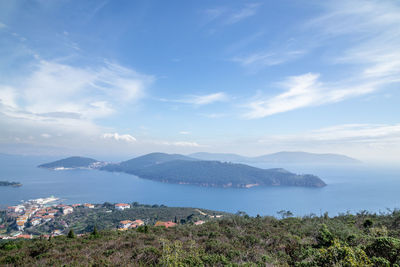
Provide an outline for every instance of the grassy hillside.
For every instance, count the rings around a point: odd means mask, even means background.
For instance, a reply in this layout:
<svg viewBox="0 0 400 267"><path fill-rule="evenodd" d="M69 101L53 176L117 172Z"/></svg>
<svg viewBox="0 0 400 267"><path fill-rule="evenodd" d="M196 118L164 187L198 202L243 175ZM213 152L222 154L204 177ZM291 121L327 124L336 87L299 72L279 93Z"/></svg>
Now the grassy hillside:
<svg viewBox="0 0 400 267"><path fill-rule="evenodd" d="M400 211L395 211L385 215L370 214L363 212L356 215L346 214L332 218L327 216L277 219L270 217L259 217L237 216L211 221L199 226L191 225L180 225L174 228L164 228L149 226L123 232L109 230L80 237L55 237L49 240L45 239L12 241L8 241L0 243L0 265L37 266L108 266L257 266L398 266L400 262ZM282 216L290 216L290 212L282 212Z"/></svg>

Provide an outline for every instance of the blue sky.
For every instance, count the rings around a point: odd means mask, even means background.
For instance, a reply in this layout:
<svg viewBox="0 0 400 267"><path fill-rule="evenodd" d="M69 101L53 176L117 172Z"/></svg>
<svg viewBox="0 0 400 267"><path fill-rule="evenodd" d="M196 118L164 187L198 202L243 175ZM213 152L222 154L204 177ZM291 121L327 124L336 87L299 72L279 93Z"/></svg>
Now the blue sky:
<svg viewBox="0 0 400 267"><path fill-rule="evenodd" d="M399 88L400 78L400 3L394 1L73 1L0 1L0 152L13 153L104 155L134 155L157 151L184 153L203 151L259 155L283 150L340 153L368 161L396 162L400 153Z"/></svg>

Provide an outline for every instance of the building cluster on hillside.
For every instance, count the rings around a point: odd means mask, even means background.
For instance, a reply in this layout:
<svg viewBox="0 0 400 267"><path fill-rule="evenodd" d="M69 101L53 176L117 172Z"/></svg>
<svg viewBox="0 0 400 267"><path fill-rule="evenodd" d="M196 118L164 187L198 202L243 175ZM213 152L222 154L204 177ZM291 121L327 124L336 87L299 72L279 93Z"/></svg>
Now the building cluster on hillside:
<svg viewBox="0 0 400 267"><path fill-rule="evenodd" d="M15 217L16 226L16 230L23 231L26 225L35 226L54 220L56 215L57 216L67 215L73 212L73 207L71 206L61 204L57 205L48 206L45 204L49 203L48 199L40 199L36 200L31 200L19 205L13 206L8 207L7 212L10 217Z"/></svg>
<svg viewBox="0 0 400 267"><path fill-rule="evenodd" d="M27 227L32 227L39 226L44 223L54 221L56 218L58 223L62 225L64 229L68 229L68 224L60 217L73 213L75 208L81 207L88 209L94 209L95 205L90 203L66 205L64 204L56 204L50 205L50 203L58 199L52 197L48 198L43 198L27 201L19 205L7 207L7 216L15 219L14 229L18 231L13 232L6 236L0 236L0 239L13 239L22 238L29 239L34 238L23 230ZM135 220L126 220L120 221L117 227L118 230L127 230L136 228L145 224L143 220L137 219ZM158 221L153 225L167 228L176 226L177 222L167 221ZM114 204L114 209L118 211L123 211L131 208L131 204L121 203ZM53 231L43 237L56 236L65 234L64 230L54 229ZM205 221L199 220L193 223L198 226L206 222ZM198 211L200 214L211 217L211 216L199 210ZM5 228L7 224L0 225L2 230ZM105 212L112 212L112 210L105 210Z"/></svg>

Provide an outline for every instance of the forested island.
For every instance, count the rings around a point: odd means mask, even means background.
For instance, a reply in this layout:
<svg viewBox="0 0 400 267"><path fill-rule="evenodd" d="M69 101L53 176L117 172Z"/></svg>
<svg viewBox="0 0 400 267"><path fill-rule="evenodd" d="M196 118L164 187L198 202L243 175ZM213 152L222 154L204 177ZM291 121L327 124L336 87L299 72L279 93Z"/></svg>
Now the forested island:
<svg viewBox="0 0 400 267"><path fill-rule="evenodd" d="M0 181L0 186L7 186L18 187L22 186L22 184L18 182L1 181Z"/></svg>
<svg viewBox="0 0 400 267"><path fill-rule="evenodd" d="M322 187L326 185L325 182L315 175L307 174L301 175L292 173L282 168L262 169L243 164L206 160L202 160L178 154L152 153L118 163L106 163L89 158L77 157L73 157L41 165L38 167L59 170L77 168L99 169L99 170L115 172L122 172L135 175L143 178L161 182L183 184L188 184L211 187L224 187L247 188L258 186L292 186L315 187Z"/></svg>

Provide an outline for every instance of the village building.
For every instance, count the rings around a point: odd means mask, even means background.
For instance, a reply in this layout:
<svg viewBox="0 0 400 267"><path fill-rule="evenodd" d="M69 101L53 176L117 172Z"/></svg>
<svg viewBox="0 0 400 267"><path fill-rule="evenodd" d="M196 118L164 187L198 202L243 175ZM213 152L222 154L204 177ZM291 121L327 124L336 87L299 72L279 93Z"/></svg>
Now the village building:
<svg viewBox="0 0 400 267"><path fill-rule="evenodd" d="M34 226L39 225L41 223L41 219L39 218L35 218L31 220L31 225Z"/></svg>
<svg viewBox="0 0 400 267"><path fill-rule="evenodd" d="M122 210L130 208L130 205L129 204L121 203L117 203L119 204L115 204L115 209L120 210Z"/></svg>
<svg viewBox="0 0 400 267"><path fill-rule="evenodd" d="M64 206L62 209L63 215L67 215L68 214L73 213L73 208L69 206Z"/></svg>

